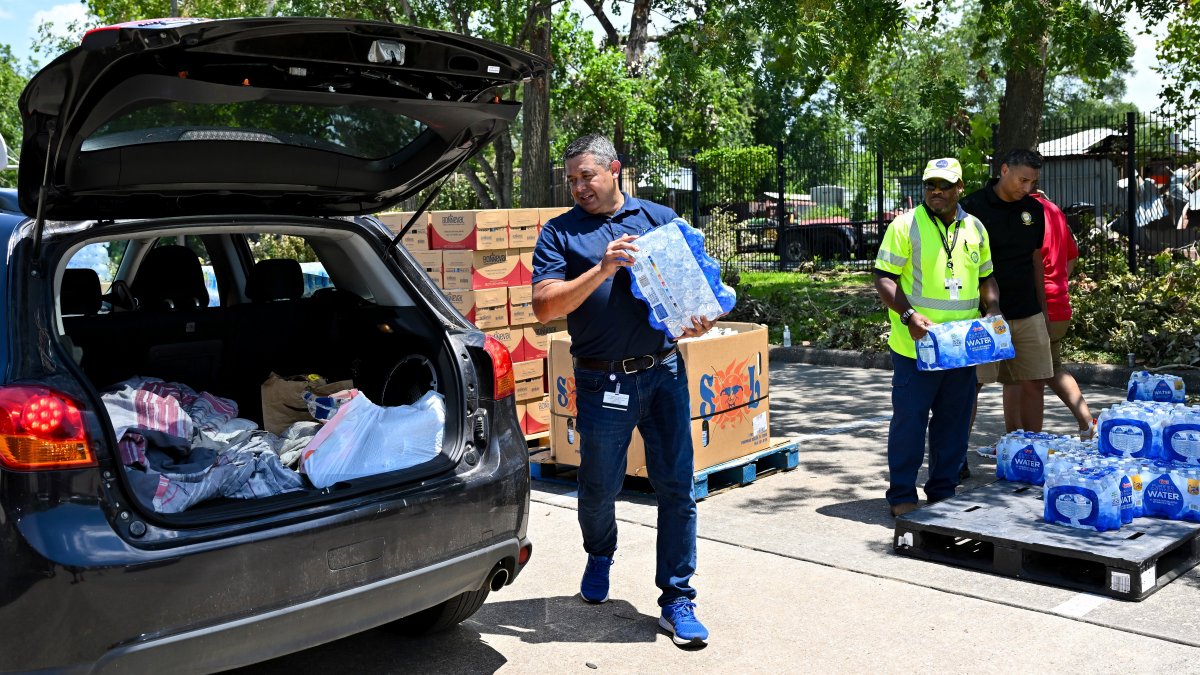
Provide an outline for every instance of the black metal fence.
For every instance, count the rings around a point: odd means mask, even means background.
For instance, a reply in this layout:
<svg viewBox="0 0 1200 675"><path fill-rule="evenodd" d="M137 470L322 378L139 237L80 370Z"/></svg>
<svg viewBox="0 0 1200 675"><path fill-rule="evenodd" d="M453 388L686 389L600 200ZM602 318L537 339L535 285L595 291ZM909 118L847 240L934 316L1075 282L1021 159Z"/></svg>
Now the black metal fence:
<svg viewBox="0 0 1200 675"><path fill-rule="evenodd" d="M746 270L793 270L802 266L870 268L884 230L894 216L921 203L921 171L928 159L952 156L963 162L968 191L980 187L990 174L989 162L998 150L947 132L917 138L901 152L884 153L853 137L837 143L791 147L782 145L628 158L621 178L627 192L668 205L707 232L710 252L725 263ZM1200 123L1134 113L1105 119L1089 119L1043 127L1039 149L1045 159L1039 187L1065 212L1085 258L1079 262L1094 276L1125 268L1153 275L1157 256L1167 253L1194 257L1200 233ZM560 179L551 198L558 205L570 205L572 199Z"/></svg>

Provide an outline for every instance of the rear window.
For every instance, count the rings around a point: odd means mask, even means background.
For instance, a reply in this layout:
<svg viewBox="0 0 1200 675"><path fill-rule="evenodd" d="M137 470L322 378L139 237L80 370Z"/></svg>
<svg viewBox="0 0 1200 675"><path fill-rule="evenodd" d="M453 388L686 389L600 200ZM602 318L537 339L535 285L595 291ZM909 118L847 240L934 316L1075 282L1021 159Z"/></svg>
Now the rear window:
<svg viewBox="0 0 1200 675"><path fill-rule="evenodd" d="M380 159L394 155L413 142L428 127L417 120L369 106L322 107L252 101L235 103L209 104L170 102L131 111L104 124L84 141L82 148L85 152L140 144L194 141L236 141L260 143L275 143L336 152L364 159Z"/></svg>
<svg viewBox="0 0 1200 675"><path fill-rule="evenodd" d="M310 297L316 290L335 287L323 264L305 238L291 235L256 234L249 236L249 244L254 262L273 259L293 259L300 263L304 284L303 297Z"/></svg>

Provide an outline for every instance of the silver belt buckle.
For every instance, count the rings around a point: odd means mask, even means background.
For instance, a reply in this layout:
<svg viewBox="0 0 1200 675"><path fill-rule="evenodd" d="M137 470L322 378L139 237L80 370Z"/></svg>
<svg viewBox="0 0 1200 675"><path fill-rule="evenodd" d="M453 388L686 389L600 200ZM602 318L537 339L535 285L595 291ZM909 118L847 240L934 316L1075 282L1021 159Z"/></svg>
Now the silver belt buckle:
<svg viewBox="0 0 1200 675"><path fill-rule="evenodd" d="M630 370L627 364L632 361L636 361L647 357L643 356L638 357L632 357L622 360L621 364L624 374L629 375L639 372L639 369ZM654 355L649 355L651 362L647 369L652 368L655 364L655 359Z"/></svg>

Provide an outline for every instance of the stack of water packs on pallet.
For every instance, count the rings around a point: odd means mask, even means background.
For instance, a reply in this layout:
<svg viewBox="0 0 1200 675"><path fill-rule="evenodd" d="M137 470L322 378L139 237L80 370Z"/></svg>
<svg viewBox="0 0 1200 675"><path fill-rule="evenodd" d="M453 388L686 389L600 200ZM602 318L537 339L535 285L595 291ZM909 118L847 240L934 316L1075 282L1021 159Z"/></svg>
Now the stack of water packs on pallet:
<svg viewBox="0 0 1200 675"><path fill-rule="evenodd" d="M1184 403L1186 395L1185 386L1181 377L1168 374L1152 374L1147 371L1138 371L1131 374L1127 388L1127 401L1145 401L1179 403Z"/></svg>
<svg viewBox="0 0 1200 675"><path fill-rule="evenodd" d="M1097 441L1091 442L1043 433L1013 432L1003 437L997 445L997 476L1005 480L1044 485L1044 518L1048 522L1097 531L1114 530L1142 516L1200 522L1200 407L1188 407L1178 403L1122 402L1100 413Z"/></svg>
<svg viewBox="0 0 1200 675"><path fill-rule="evenodd" d="M678 217L638 238L635 243L639 250L633 254L634 264L629 270L633 280L632 293L648 304L650 323L673 338L679 337L690 326L692 317L700 316L713 320L733 309L736 298L735 292L721 281L720 265L705 252L703 234Z"/></svg>
<svg viewBox="0 0 1200 675"><path fill-rule="evenodd" d="M984 317L986 318L952 321L933 325L924 337L916 342L918 369L924 371L951 369L1010 359L1015 356L1010 329L1007 323L1000 317Z"/></svg>

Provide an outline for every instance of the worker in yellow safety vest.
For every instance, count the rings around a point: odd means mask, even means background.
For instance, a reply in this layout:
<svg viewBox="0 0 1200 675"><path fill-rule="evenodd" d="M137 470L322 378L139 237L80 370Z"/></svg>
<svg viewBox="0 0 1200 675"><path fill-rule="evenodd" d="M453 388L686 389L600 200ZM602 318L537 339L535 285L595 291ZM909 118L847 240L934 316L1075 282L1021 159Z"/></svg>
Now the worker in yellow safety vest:
<svg viewBox="0 0 1200 675"><path fill-rule="evenodd" d="M999 291L992 274L991 254L986 230L980 221L967 213L957 204L964 187L960 162L952 158L930 160L923 173L924 202L914 210L896 217L888 226L875 262L875 287L887 309L892 327L888 342L893 358L892 398L893 410L888 439L889 487L886 494L892 516L899 516L918 508L916 479L924 459L927 433L929 441L929 476L924 489L929 504L953 496L967 449L976 379L975 366L937 371L918 371L915 344L936 323L980 317L981 305L988 315L999 315Z"/></svg>

